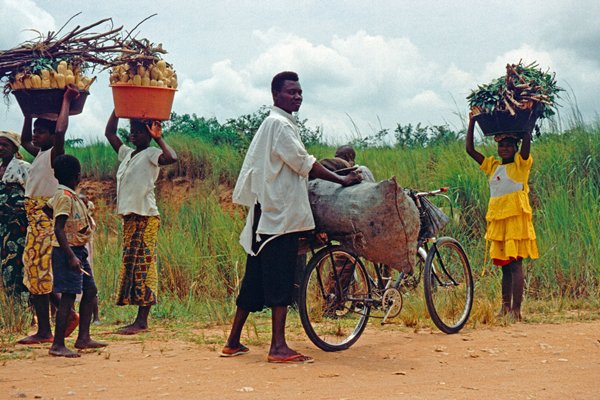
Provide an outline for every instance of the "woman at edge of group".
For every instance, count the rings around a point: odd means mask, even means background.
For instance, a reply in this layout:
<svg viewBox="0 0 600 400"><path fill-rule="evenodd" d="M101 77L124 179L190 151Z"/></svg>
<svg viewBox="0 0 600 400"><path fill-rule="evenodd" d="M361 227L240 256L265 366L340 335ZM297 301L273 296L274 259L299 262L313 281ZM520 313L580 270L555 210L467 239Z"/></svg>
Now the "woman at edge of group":
<svg viewBox="0 0 600 400"><path fill-rule="evenodd" d="M0 251L1 271L0 286L3 286L7 299L15 304L26 304L28 291L23 282L23 263L22 258L25 242L27 226L27 218L25 208L25 185L29 172L30 164L20 158L18 151L20 144L20 136L16 133L9 131L0 131Z"/></svg>

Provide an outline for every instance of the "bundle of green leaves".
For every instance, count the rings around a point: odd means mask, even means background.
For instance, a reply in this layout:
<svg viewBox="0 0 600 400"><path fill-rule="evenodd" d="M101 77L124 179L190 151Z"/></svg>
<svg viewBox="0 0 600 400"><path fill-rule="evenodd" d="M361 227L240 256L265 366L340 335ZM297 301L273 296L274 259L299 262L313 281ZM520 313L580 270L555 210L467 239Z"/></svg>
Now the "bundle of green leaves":
<svg viewBox="0 0 600 400"><path fill-rule="evenodd" d="M557 103L558 93L563 90L557 86L555 75L541 70L536 62L524 66L521 61L517 64L507 64L506 68L507 72L505 76L500 77L487 84L479 85L477 89L472 91L467 98L470 107L475 114L484 113L507 112L514 116L518 110L530 110L535 107L540 107L540 118L547 118L555 114Z"/></svg>

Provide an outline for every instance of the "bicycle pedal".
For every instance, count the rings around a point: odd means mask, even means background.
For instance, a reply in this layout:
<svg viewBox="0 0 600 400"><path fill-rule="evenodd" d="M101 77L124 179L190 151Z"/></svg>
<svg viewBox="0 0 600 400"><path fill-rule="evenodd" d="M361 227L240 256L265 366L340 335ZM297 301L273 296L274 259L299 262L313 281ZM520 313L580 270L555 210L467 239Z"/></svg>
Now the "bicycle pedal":
<svg viewBox="0 0 600 400"><path fill-rule="evenodd" d="M401 312L403 305L403 301L401 292L395 288L388 288L384 293L382 299L382 305L385 312L386 312L382 320L382 325L386 323L389 318L393 318L397 316Z"/></svg>

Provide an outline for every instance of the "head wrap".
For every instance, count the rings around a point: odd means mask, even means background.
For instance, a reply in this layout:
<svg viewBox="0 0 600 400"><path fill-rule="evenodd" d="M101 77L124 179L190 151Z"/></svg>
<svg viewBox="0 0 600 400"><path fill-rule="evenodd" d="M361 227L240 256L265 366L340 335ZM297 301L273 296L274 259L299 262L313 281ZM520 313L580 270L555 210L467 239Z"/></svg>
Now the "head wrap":
<svg viewBox="0 0 600 400"><path fill-rule="evenodd" d="M14 132L10 131L0 131L0 137L2 137L6 138L12 142L18 149L20 145L20 135Z"/></svg>

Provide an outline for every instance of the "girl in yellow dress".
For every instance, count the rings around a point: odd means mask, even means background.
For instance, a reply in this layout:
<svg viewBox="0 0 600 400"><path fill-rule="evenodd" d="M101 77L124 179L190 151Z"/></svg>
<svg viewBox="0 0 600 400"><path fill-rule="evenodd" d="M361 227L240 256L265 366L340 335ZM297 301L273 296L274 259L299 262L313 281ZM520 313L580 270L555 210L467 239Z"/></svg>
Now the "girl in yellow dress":
<svg viewBox="0 0 600 400"><path fill-rule="evenodd" d="M532 211L528 197L529 191L528 180L533 160L530 154L531 130L524 133L520 149L518 136L508 133L496 135L495 140L498 144L499 160L492 156L486 158L474 148L473 135L475 119L471 114L466 139L466 151L479 165L489 178L490 190L490 198L486 215L487 227L485 238L490 242L490 255L494 264L502 267L502 307L499 315L509 315L517 321L521 320L521 307L524 285L524 276L522 266L522 258L537 259L538 255L535 231L532 222Z"/></svg>

